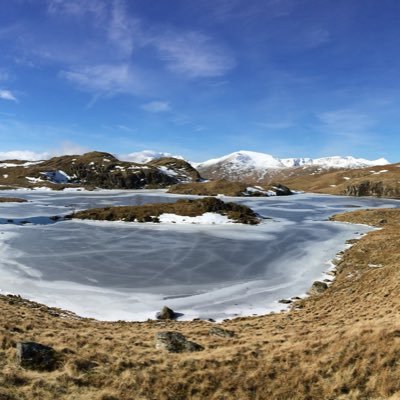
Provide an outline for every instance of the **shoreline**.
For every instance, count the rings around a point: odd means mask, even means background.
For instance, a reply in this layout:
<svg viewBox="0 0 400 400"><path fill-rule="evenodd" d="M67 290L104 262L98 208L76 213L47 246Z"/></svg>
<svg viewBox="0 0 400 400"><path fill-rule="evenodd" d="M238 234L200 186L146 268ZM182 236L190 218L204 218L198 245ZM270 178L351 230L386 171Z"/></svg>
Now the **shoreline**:
<svg viewBox="0 0 400 400"><path fill-rule="evenodd" d="M59 293L55 300L51 300L51 292L42 292L39 296L31 295L25 295L21 292L4 289L0 286L0 293L7 295L20 295L27 300L39 303L50 308L54 307L69 312L73 313L82 318L94 319L100 322L113 322L122 320L128 323L133 322L142 323L149 320L154 320L157 312L165 305L183 315L176 321L181 322L189 322L197 319L206 320L212 319L219 323L228 320L234 320L238 318L249 318L266 316L275 313L286 312L301 300L295 300L286 305L279 302L283 299L293 299L298 297L302 300L309 297L308 291L315 281L325 281L329 279L329 286L334 282L336 273L333 277L329 272L336 271L335 261L339 255L348 249L348 245L344 242L332 258L326 261L327 268L323 269L319 275L309 281L306 291L295 292L289 297L283 297L278 294L268 307L262 307L260 301L256 304L246 304L245 298L238 300L237 306L229 305L217 312L200 312L196 306L201 305L204 300L212 296L218 301L224 302L225 297L240 296L242 290L248 291L251 286L255 292L268 292L274 288L268 289L264 287L264 280L251 280L244 282L231 283L228 287L220 283L213 290L205 289L196 294L171 297L167 295L158 299L154 292L143 290L136 291L134 296L138 299L144 296L144 304L150 301L158 305L151 310L135 312L134 317L129 313L124 316L126 304L124 298L127 294L127 288L123 291L65 281L46 282L37 288L51 289ZM60 301L62 292L72 290L78 293L91 293L93 304L106 302L106 298L110 298L118 309L118 317L102 316L94 309L88 308L80 309L70 300ZM29 274L30 267L23 266L23 271L34 278L40 278L35 269ZM354 233L345 240L360 240L366 233ZM186 302L195 304L194 308L178 306ZM85 224L95 225L103 222L93 221L81 221ZM111 222L107 221L105 223L115 225L127 223L117 221ZM190 231L191 225L182 227ZM17 233L8 232L10 238ZM215 226L216 229L224 229L224 226ZM3 249L0 245L0 252L5 251L7 246ZM149 229L148 224L143 224L145 229ZM128 301L134 306L133 299ZM168 229L164 225L161 229ZM64 305L70 303L69 308ZM17 263L20 269L21 264Z"/></svg>
<svg viewBox="0 0 400 400"><path fill-rule="evenodd" d="M400 229L393 223L384 229L371 231L346 250L337 268L337 275L331 286L321 295L314 295L298 301L294 307L286 312L254 317L244 317L222 322L218 327L234 332L231 338L212 336L208 321L193 321L105 322L65 315L55 309L25 301L15 296L0 296L0 311L5 324L0 329L3 351L0 373L1 393L12 399L27 400L34 394L42 400L94 399L99 400L132 400L132 392L140 400L204 399L217 400L228 398L233 393L242 400L292 399L301 400L322 398L328 400L397 399L400 394L400 365L394 361L400 352L398 313L400 305L400 287L399 253L388 253L387 248L400 249ZM15 364L15 342L28 339L51 346L62 356L63 363L57 371L46 373L25 370ZM177 331L205 348L197 353L170 354L155 348L154 336L163 331ZM357 213L368 218L387 213L396 216L396 221L400 221L400 210ZM363 219L346 214L345 219Z"/></svg>

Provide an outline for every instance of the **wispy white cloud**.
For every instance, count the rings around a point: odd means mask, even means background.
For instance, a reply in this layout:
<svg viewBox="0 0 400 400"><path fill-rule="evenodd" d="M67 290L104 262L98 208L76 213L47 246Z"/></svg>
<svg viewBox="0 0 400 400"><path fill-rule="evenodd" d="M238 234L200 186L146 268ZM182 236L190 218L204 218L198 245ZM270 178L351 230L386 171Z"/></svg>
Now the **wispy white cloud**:
<svg viewBox="0 0 400 400"><path fill-rule="evenodd" d="M57 14L73 16L78 17L85 17L88 15L92 15L98 20L103 20L106 12L106 6L104 2L100 0L83 1L79 0L47 0L47 9L49 13L54 15Z"/></svg>
<svg viewBox="0 0 400 400"><path fill-rule="evenodd" d="M132 133L137 131L137 129L135 128L129 127L125 125L121 124L117 125L117 128L125 132L132 132Z"/></svg>
<svg viewBox="0 0 400 400"><path fill-rule="evenodd" d="M112 3L111 14L108 29L108 35L109 39L120 51L123 55L128 56L132 54L134 46L134 35L138 36L140 35L139 28L139 21L129 16L125 7L125 3L121 0L116 0Z"/></svg>
<svg viewBox="0 0 400 400"><path fill-rule="evenodd" d="M0 69L0 81L7 81L9 78L9 74L6 70L2 69Z"/></svg>
<svg viewBox="0 0 400 400"><path fill-rule="evenodd" d="M71 141L63 141L58 148L51 150L50 153L52 156L67 155L78 155L83 154L89 151L90 149L86 147Z"/></svg>
<svg viewBox="0 0 400 400"><path fill-rule="evenodd" d="M10 91L8 90L0 89L0 99L11 101L18 102L18 100L14 94Z"/></svg>
<svg viewBox="0 0 400 400"><path fill-rule="evenodd" d="M350 109L342 109L321 113L317 115L319 122L317 129L322 135L322 140L323 146L320 150L320 155L333 154L350 154L355 155L355 152L368 151L376 152L381 146L379 138L381 136L375 131L377 122L373 116L364 112L349 108Z"/></svg>
<svg viewBox="0 0 400 400"><path fill-rule="evenodd" d="M160 53L161 57L167 64L168 69L174 72L191 78L210 77L222 76L236 65L234 57L224 48L213 42L211 38L199 32L168 32L154 38L151 43L157 48Z"/></svg>
<svg viewBox="0 0 400 400"><path fill-rule="evenodd" d="M320 28L316 28L309 31L306 31L304 38L299 39L303 41L304 47L311 48L317 47L329 42L331 39L331 35L329 31L325 29Z"/></svg>
<svg viewBox="0 0 400 400"><path fill-rule="evenodd" d="M29 150L13 150L0 152L0 160L26 160L33 161L44 160L48 159L52 157L66 155L77 155L82 154L89 151L88 148L82 146L78 144L74 143L70 141L64 141L56 148L49 150L50 151L37 152Z"/></svg>
<svg viewBox="0 0 400 400"><path fill-rule="evenodd" d="M277 130L286 129L292 127L293 127L293 122L289 121L281 121L277 122L256 122L255 125L259 126L259 127L272 130Z"/></svg>
<svg viewBox="0 0 400 400"><path fill-rule="evenodd" d="M333 111L325 112L318 114L318 118L321 123L321 128L326 132L332 135L341 136L348 138L358 139L361 136L366 135L375 122L373 118L367 114L350 109L342 109Z"/></svg>
<svg viewBox="0 0 400 400"><path fill-rule="evenodd" d="M139 89L140 85L139 80L135 79L135 77L131 67L127 63L115 64L105 64L89 66L76 67L72 69L63 71L60 72L60 76L77 85L81 90L85 90L90 92L101 93L107 95L112 95L118 93L134 93Z"/></svg>
<svg viewBox="0 0 400 400"><path fill-rule="evenodd" d="M34 161L46 159L50 157L50 153L46 152L36 152L28 150L12 150L10 151L0 152L0 160L25 160Z"/></svg>
<svg viewBox="0 0 400 400"><path fill-rule="evenodd" d="M154 113L165 112L172 110L168 102L164 101L153 101L142 105L141 108L146 111Z"/></svg>

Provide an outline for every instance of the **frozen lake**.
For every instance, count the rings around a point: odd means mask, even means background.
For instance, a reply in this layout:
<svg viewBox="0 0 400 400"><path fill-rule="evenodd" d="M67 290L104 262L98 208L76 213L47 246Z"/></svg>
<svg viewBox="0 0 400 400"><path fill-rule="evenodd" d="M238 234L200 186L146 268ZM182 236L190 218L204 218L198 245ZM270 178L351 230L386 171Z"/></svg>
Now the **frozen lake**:
<svg viewBox="0 0 400 400"><path fill-rule="evenodd" d="M184 196L167 195L162 191L134 191L54 192L27 191L1 192L3 196L16 196L28 199L28 203L0 203L0 290L4 293L12 293L53 306L69 309L81 315L106 320L143 320L154 317L155 313L166 305L183 314L182 319L191 319L196 317L220 319L243 315L263 314L285 308L277 300L304 294L315 279L324 279L323 273L331 266L330 260L344 247L347 239L358 237L368 231L368 227L326 221L329 215L362 207L399 207L399 201L302 194L286 197L254 198L224 198L225 201L236 201L247 205L266 218L259 226L223 225L138 224L118 222L52 221L47 217L65 215L76 209L114 205L130 205L150 202L173 201Z"/></svg>

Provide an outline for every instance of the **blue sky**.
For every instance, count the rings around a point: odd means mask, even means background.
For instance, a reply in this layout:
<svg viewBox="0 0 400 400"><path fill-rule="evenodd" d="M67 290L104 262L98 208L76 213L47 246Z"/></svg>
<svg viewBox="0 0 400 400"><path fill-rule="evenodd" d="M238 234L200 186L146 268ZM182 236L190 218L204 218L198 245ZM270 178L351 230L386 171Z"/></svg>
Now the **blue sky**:
<svg viewBox="0 0 400 400"><path fill-rule="evenodd" d="M56 154L97 149L121 155L149 148L179 154L194 161L200 161L242 149L266 152L279 157L345 155L369 158L385 157L394 162L400 160L400 78L400 2L395 0L198 0L10 0L0 9L0 155L13 150Z"/></svg>

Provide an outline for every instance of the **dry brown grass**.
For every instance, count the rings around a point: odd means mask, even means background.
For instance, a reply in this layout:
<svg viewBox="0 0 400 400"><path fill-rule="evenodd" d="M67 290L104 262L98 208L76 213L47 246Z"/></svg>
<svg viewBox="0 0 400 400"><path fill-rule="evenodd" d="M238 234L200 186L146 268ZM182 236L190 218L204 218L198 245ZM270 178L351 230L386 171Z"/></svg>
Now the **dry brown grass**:
<svg viewBox="0 0 400 400"><path fill-rule="evenodd" d="M364 184L366 193L360 193L363 195L369 195L396 198L400 198L400 164L392 164L390 165L380 166L351 170L346 170L322 172L312 172L312 175L308 174L304 174L307 170L298 169L298 175L293 170L293 176L282 179L282 182L294 189L310 192L333 194L341 195L346 194L357 195L357 188Z"/></svg>
<svg viewBox="0 0 400 400"><path fill-rule="evenodd" d="M109 323L77 318L15 297L0 296L0 399L83 400L182 400L186 399L235 400L304 400L371 400L400 398L400 210L380 211L384 216L365 211L346 214L334 219L376 224L379 218L389 220L382 228L365 236L346 252L338 265L336 280L324 294L301 300L288 312L252 318L240 318L222 323L221 326L236 333L235 338L222 338L209 335L210 323L202 321L185 322L159 321L140 323L115 322ZM53 372L37 372L20 369L15 362L15 343L21 340L34 340L53 347L63 355L63 366ZM168 354L155 349L153 337L155 333L165 330L178 331L206 348L202 353Z"/></svg>
<svg viewBox="0 0 400 400"><path fill-rule="evenodd" d="M121 221L132 222L159 222L159 216L164 213L171 213L179 215L192 217L199 216L205 213L210 212L218 213L226 216L236 222L247 224L258 224L260 220L252 210L246 206L240 205L233 203L226 203L221 200L210 197L193 200L181 199L174 203L160 203L148 204L137 206L121 206L91 209L78 212L70 216L72 218L96 220Z"/></svg>

